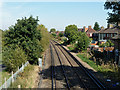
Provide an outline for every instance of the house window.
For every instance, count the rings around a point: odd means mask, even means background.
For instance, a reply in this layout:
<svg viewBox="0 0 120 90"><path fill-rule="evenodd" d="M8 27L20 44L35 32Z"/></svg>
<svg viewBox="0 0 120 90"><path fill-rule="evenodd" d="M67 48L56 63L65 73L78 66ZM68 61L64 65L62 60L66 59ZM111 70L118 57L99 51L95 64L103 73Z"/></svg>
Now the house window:
<svg viewBox="0 0 120 90"><path fill-rule="evenodd" d="M92 37L92 33L90 33L90 37Z"/></svg>
<svg viewBox="0 0 120 90"><path fill-rule="evenodd" d="M106 34L104 34L103 37L106 37Z"/></svg>
<svg viewBox="0 0 120 90"><path fill-rule="evenodd" d="M118 35L116 34L115 32L114 36Z"/></svg>
<svg viewBox="0 0 120 90"><path fill-rule="evenodd" d="M108 36L110 34L107 34L107 38Z"/></svg>
<svg viewBox="0 0 120 90"><path fill-rule="evenodd" d="M102 40L102 34L100 34L100 40Z"/></svg>

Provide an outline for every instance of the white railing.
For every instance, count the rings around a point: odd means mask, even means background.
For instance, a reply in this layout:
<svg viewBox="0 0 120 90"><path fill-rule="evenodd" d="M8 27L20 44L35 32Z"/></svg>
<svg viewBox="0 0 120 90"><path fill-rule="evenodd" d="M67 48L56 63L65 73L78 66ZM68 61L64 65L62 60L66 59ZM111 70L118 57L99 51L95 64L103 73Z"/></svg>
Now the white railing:
<svg viewBox="0 0 120 90"><path fill-rule="evenodd" d="M0 90L3 88L7 88L10 87L11 83L15 81L19 73L24 71L24 68L29 64L28 60L24 65L22 63L22 68L21 66L20 70L18 66L18 71L16 71L13 75L13 71L12 74L12 75L6 82L6 78L5 77L5 82L0 88Z"/></svg>

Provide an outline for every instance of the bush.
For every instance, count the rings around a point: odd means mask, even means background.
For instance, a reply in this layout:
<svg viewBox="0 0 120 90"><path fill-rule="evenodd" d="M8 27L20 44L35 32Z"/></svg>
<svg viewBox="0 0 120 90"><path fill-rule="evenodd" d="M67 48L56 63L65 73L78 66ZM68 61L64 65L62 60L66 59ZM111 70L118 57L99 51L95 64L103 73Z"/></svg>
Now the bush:
<svg viewBox="0 0 120 90"><path fill-rule="evenodd" d="M27 60L27 56L21 48L17 46L18 47L14 48L4 47L4 51L2 55L3 55L3 64L8 68L6 69L10 72L13 71L17 71L15 70L18 69L18 65L19 67L23 64L22 63L24 64Z"/></svg>
<svg viewBox="0 0 120 90"><path fill-rule="evenodd" d="M113 45L115 44L111 42L111 40L108 40L106 43L98 45L101 47L106 47L104 46L109 47L115 46Z"/></svg>
<svg viewBox="0 0 120 90"><path fill-rule="evenodd" d="M61 31L59 34L59 37L63 37L64 35Z"/></svg>
<svg viewBox="0 0 120 90"><path fill-rule="evenodd" d="M84 33L80 33L82 34L78 37L78 41L76 45L75 44L76 48L77 49L81 51L86 50L87 50L88 44L89 46L89 41L90 41L88 36Z"/></svg>
<svg viewBox="0 0 120 90"><path fill-rule="evenodd" d="M57 35L54 33L52 33L52 37L53 35L54 39Z"/></svg>

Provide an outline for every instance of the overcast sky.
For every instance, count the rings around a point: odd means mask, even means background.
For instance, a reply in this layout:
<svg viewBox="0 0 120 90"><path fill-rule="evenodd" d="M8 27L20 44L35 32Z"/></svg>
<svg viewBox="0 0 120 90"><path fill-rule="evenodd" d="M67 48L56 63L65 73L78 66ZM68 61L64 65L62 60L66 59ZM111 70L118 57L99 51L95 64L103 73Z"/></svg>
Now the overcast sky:
<svg viewBox="0 0 120 90"><path fill-rule="evenodd" d="M15 24L17 19L21 19L23 17L29 17L31 14L34 17L38 16L40 21L39 20L39 24L41 24L45 25L46 28L48 28L48 30L52 28L56 28L58 30L64 30L67 25L74 24L78 26L78 28L80 28L84 26L88 27L88 25L94 26L94 24L96 21L98 22L100 26L102 26L106 27L107 25L107 23L106 18L108 17L107 12L109 11L105 10L104 9L104 2L69 2L47 2L50 0L46 0L46 2L20 2L15 2L15 0L12 1L14 2L8 2L8 1L0 3L0 13L3 13L1 14L0 15L0 20L2 24L0 24L0 29L4 30L7 29L8 29L8 27ZM72 1L74 0L70 0Z"/></svg>

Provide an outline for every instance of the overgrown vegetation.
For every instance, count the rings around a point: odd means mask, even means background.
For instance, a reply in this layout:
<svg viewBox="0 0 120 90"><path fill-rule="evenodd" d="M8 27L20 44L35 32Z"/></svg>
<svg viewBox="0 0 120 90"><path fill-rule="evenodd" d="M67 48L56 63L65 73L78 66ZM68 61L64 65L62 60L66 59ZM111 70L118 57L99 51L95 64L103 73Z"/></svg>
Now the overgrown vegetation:
<svg viewBox="0 0 120 90"><path fill-rule="evenodd" d="M5 64L7 71L11 72L12 71L16 71L16 68L17 70L19 66L20 68L23 62L23 65L27 60L27 56L23 50L19 47L17 46L18 47L10 48L4 48L3 59L3 64Z"/></svg>
<svg viewBox="0 0 120 90"><path fill-rule="evenodd" d="M96 64L99 62L96 61L95 63L94 61L89 59L91 56L89 55L86 54L88 53L80 53L77 55L80 59L81 57L81 60L85 62L93 68L98 72L104 73L102 74L105 75L106 79L107 77L111 78L110 77L113 79L117 80L118 79L119 81L120 78L119 73L120 75L120 68L116 65L110 62L109 62L106 64L104 64L104 62L101 64ZM88 56L88 57L87 58L87 56Z"/></svg>
<svg viewBox="0 0 120 90"><path fill-rule="evenodd" d="M42 39L41 37L40 43L39 43L43 50L44 51L48 48L49 44L49 43L51 36L47 30L47 28L45 28L45 26L41 24L42 25L38 25L37 30L40 31L41 35Z"/></svg>
<svg viewBox="0 0 120 90"><path fill-rule="evenodd" d="M2 60L4 65L7 67L7 71L11 72L12 71L17 71L15 70L23 64L21 63L26 63L24 62L28 61L32 64L38 64L38 58L41 57L41 53L46 49L49 43L50 37L50 36L47 30L44 25L38 25L38 16L37 18L33 18L31 15L29 18L25 18L27 17L20 19L18 19L16 24L13 26L9 27L9 30L3 31L3 46L2 44L3 48L3 60Z"/></svg>
<svg viewBox="0 0 120 90"><path fill-rule="evenodd" d="M13 83L11 84L10 88L18 88L18 84L19 86L20 84L21 88L35 88L36 81L35 83L35 81L38 74L38 66L31 65L27 65L29 66L25 67L24 72L20 73L19 76L18 78L17 76L17 80ZM32 71L32 75L31 73ZM36 71L36 69L37 69L37 70Z"/></svg>
<svg viewBox="0 0 120 90"><path fill-rule="evenodd" d="M114 46L114 43L111 42L111 40L106 41L108 42L98 45L101 47L110 47Z"/></svg>
<svg viewBox="0 0 120 90"><path fill-rule="evenodd" d="M3 83L4 85L5 79L6 77L6 80L9 79L10 75L11 77L11 73L10 73L5 70L1 71L3 72L0 72L1 77L0 78L0 82L1 80L0 87Z"/></svg>

